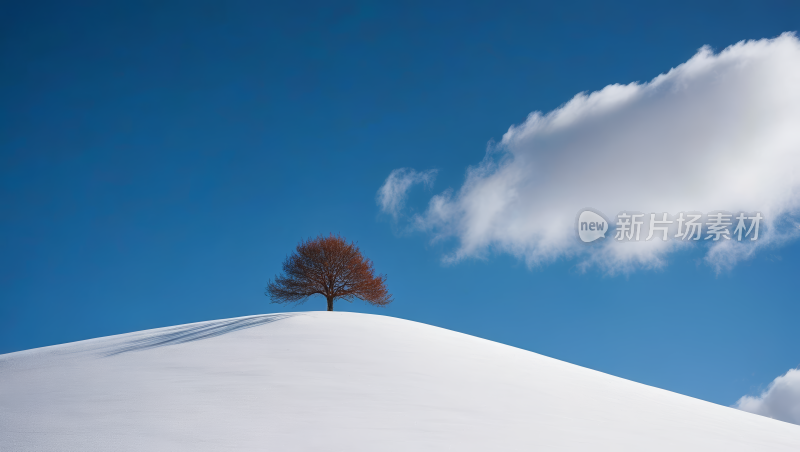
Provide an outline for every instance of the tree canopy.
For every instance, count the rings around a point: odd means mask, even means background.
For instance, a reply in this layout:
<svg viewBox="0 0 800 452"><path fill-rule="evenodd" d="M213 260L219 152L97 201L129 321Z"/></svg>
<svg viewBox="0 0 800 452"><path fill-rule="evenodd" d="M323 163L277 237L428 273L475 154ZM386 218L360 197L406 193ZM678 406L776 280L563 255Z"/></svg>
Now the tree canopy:
<svg viewBox="0 0 800 452"><path fill-rule="evenodd" d="M272 303L303 303L310 297L317 294L326 297L328 311L332 311L334 300L341 299L351 302L356 298L377 306L385 306L393 301L386 287L386 274L375 275L372 262L363 256L355 243L349 243L341 236L332 234L327 237L321 235L316 238L300 242L294 252L286 258L282 265L283 273L275 277L275 281L270 280L265 295L270 296Z"/></svg>

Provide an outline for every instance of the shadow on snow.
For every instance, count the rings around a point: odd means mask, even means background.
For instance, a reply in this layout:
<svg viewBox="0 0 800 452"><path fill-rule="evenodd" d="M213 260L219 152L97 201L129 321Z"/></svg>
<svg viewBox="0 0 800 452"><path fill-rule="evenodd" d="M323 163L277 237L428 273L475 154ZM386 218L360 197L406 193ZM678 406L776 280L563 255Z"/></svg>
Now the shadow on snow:
<svg viewBox="0 0 800 452"><path fill-rule="evenodd" d="M112 356L129 352L146 350L154 348L207 339L237 331L270 323L291 317L297 314L269 314L242 318L204 322L200 324L176 326L164 329L148 337L132 340L113 347L103 355Z"/></svg>

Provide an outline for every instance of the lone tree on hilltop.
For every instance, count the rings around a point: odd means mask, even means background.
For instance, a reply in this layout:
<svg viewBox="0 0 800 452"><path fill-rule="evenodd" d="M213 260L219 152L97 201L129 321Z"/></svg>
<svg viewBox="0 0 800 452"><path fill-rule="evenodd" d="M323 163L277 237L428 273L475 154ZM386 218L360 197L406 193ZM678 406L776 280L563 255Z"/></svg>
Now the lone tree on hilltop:
<svg viewBox="0 0 800 452"><path fill-rule="evenodd" d="M377 306L385 306L393 301L386 287L386 275L374 275L372 262L363 256L354 242L349 244L340 236L331 234L328 238L321 235L316 238L300 242L294 253L287 257L283 264L283 274L277 275L274 282L270 281L265 294L271 298L272 303L303 303L311 296L317 294L324 296L327 300L327 311L333 311L333 304L336 299L343 299L351 302L355 299L360 299Z"/></svg>

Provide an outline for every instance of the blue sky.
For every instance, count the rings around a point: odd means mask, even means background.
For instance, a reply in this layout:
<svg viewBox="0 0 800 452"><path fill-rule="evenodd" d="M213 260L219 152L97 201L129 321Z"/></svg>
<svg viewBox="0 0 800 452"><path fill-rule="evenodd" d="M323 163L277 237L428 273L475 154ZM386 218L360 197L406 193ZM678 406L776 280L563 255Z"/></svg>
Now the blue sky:
<svg viewBox="0 0 800 452"><path fill-rule="evenodd" d="M466 169L482 161L489 141L499 142L511 125L522 124L531 111L551 112L581 92L592 92L614 83L646 82L691 59L704 44L717 52L742 40L771 38L800 29L800 5L794 2L671 2L650 6L637 2L284 3L162 2L3 3L0 15L0 353L189 322L290 310L324 310L324 299L311 300L296 308L270 304L263 290L300 239L335 232L357 242L388 280L396 301L387 309L338 302L337 309L402 317L490 339L633 380L726 405L763 389L775 378L800 364L797 284L800 243L792 241L768 248L720 273L705 263L703 248L672 253L664 266L612 274L595 267L582 272L579 259L564 256L537 266L502 251L445 264L441 260L458 246L456 236L434 242L430 233L409 230L380 213L375 194L394 168L438 169L433 187L415 187L406 203L410 212L423 212L432 195L463 186Z"/></svg>

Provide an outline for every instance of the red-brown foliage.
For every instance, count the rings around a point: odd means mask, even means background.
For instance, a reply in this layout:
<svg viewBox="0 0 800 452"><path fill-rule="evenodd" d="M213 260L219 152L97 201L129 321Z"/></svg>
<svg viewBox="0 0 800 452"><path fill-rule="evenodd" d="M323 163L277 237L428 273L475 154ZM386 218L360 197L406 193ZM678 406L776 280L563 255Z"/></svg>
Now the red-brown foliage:
<svg viewBox="0 0 800 452"><path fill-rule="evenodd" d="M353 243L348 244L341 236L331 234L328 238L321 235L316 238L301 242L294 253L286 258L283 264L283 274L276 277L274 282L270 281L265 294L269 296L273 303L303 303L309 297L316 294L326 297L329 312L333 310L333 302L337 299L343 299L350 302L354 299L360 299L377 306L385 306L393 301L386 287L386 275L375 276L371 261L363 256L357 246Z"/></svg>

